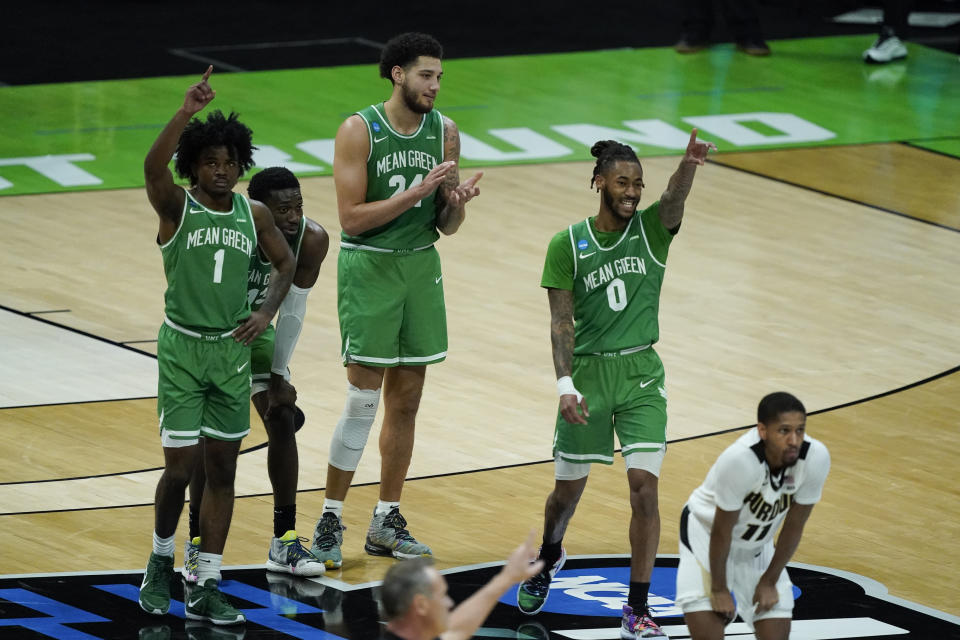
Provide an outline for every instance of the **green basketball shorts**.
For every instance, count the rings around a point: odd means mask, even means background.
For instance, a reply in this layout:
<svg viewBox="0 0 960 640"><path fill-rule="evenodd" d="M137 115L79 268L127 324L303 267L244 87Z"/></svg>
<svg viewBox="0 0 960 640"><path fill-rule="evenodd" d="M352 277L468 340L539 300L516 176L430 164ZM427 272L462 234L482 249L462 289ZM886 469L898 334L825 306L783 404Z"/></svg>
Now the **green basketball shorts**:
<svg viewBox="0 0 960 640"><path fill-rule="evenodd" d="M240 440L250 431L250 348L235 341L231 335L204 334L197 337L185 334L164 324L159 331L157 356L159 369L158 402L159 425L164 446L188 446L196 443L199 436L222 440Z"/></svg>
<svg viewBox="0 0 960 640"><path fill-rule="evenodd" d="M356 363L379 367L432 364L446 359L447 333L441 266L438 251L432 246L423 250L382 252L360 249L341 248L338 260L338 308L344 364Z"/></svg>
<svg viewBox="0 0 960 640"><path fill-rule="evenodd" d="M666 398L664 369L659 357L652 347L628 355L574 356L572 370L574 385L585 398L590 415L587 425L573 425L566 422L558 411L555 431L553 452L555 457L571 463L596 463L613 464L614 431L620 443L622 456L637 452L655 452L662 449L666 440Z"/></svg>

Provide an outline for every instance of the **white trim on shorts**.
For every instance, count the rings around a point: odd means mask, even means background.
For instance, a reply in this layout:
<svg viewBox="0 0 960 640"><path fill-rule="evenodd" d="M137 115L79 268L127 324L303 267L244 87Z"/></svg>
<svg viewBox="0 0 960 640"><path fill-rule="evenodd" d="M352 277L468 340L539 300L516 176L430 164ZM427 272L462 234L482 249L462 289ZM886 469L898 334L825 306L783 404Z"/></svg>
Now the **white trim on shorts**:
<svg viewBox="0 0 960 640"><path fill-rule="evenodd" d="M418 357L400 356L392 358L384 358L374 357L345 353L342 357L345 362L349 363L354 362L383 365L398 364L427 364L438 360L447 356L447 351L429 356Z"/></svg>
<svg viewBox="0 0 960 640"><path fill-rule="evenodd" d="M211 437L218 440L225 441L238 441L245 437L251 432L249 426L243 433L227 433L219 430L204 426L201 426L201 432L204 437Z"/></svg>
<svg viewBox="0 0 960 640"><path fill-rule="evenodd" d="M193 431L175 431L165 428L161 428L160 434L162 447L167 448L182 448L196 445L199 442L200 432L199 428ZM186 438L181 437L175 438L172 436L175 434L179 436L186 435Z"/></svg>

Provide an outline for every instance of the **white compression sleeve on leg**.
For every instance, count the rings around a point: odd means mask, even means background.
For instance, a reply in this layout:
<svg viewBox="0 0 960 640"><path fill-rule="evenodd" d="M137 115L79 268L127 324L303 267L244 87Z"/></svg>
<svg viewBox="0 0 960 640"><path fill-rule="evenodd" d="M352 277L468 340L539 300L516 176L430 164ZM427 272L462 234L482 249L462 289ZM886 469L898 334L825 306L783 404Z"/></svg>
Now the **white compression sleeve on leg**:
<svg viewBox="0 0 960 640"><path fill-rule="evenodd" d="M301 331L306 310L306 300L311 288L306 289L291 285L288 293L280 305L276 325L273 359L271 369L272 373L284 376L287 372L287 368Z"/></svg>
<svg viewBox="0 0 960 640"><path fill-rule="evenodd" d="M377 412L380 396L380 390L361 390L351 384L348 384L347 398L343 414L337 424L331 442L329 464L344 471L355 471L360 460Z"/></svg>

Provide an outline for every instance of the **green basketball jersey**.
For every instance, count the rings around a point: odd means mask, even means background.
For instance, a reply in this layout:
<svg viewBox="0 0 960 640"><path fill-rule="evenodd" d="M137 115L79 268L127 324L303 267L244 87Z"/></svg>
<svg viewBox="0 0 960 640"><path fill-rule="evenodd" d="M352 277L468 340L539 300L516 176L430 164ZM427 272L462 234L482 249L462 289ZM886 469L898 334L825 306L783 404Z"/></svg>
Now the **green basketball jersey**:
<svg viewBox="0 0 960 640"><path fill-rule="evenodd" d="M248 200L241 194L233 193L233 205L230 212L213 211L200 204L187 192L180 224L171 239L160 248L167 282L165 297L165 311L168 318L178 325L201 332L230 330L250 314L247 296L247 275L251 257L257 245L255 225Z"/></svg>
<svg viewBox="0 0 960 640"><path fill-rule="evenodd" d="M272 268L272 264L258 248L251 257L249 266L248 287L248 301L252 311L259 310L265 300ZM306 226L306 218L302 216L298 232L293 239L286 238L296 260L299 260L299 253Z"/></svg>
<svg viewBox="0 0 960 640"><path fill-rule="evenodd" d="M419 184L430 170L443 161L443 122L441 114L435 109L423 115L420 126L414 134L404 135L394 130L385 116L384 104L380 102L357 112L366 124L370 145L370 152L367 162L367 181L366 202L386 200L395 195ZM389 249L415 249L430 245L440 237L436 227L435 191L388 223L355 236L341 234L342 241L351 243Z"/></svg>
<svg viewBox="0 0 960 640"><path fill-rule="evenodd" d="M672 235L663 227L658 214L659 201L633 216L622 233L598 233L589 218L556 235L548 250L541 286L572 290L574 298L575 355L616 352L621 350L656 343L659 337L658 315L660 294L668 250Z"/></svg>

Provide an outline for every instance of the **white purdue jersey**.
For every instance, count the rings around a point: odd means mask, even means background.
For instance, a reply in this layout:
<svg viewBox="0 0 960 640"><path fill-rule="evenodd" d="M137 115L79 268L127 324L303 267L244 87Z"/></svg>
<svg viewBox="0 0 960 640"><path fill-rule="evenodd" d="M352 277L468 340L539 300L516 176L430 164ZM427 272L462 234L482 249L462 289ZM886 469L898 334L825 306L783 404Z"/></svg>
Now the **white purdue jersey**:
<svg viewBox="0 0 960 640"><path fill-rule="evenodd" d="M716 508L726 511L739 511L739 516L732 532L731 549L747 549L760 547L772 540L792 503L811 505L819 502L830 465L830 455L824 443L804 435L796 463L773 476L765 458L764 446L757 429L753 428L742 436L722 453L711 468L703 484L693 491L687 503L690 512L707 532L711 531Z"/></svg>

